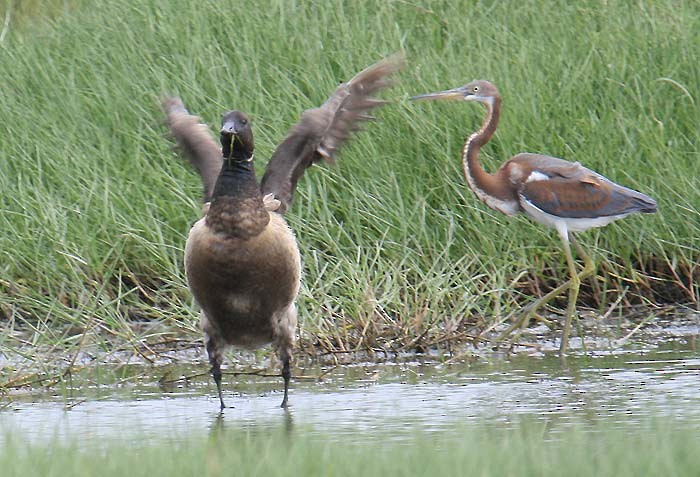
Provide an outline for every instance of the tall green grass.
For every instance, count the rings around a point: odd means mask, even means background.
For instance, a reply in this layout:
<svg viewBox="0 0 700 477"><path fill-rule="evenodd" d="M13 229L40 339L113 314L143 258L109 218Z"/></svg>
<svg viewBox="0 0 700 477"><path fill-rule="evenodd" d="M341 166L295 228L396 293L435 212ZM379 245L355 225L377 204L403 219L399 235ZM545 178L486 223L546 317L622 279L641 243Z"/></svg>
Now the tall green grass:
<svg viewBox="0 0 700 477"><path fill-rule="evenodd" d="M23 18L16 1L4 5L15 9L0 45L2 133L0 148L0 303L5 325L0 348L21 353L58 345L76 349L139 345L150 333L134 330L134 323L160 319L167 327L151 334L195 333L197 314L183 283L182 249L189 226L199 216L199 179L174 153L157 104L164 93L180 94L190 109L215 125L222 111L235 107L252 114L260 168L302 110L320 104L339 83L383 56L403 50L409 63L397 86L383 95L395 102L342 152L337 167L308 170L288 217L301 243L305 276L300 302L302 336L334 348L405 345L421 335L424 344L475 323L494 323L567 276L555 234L522 218L507 219L479 203L465 185L458 165L462 140L481 122L483 111L463 104L411 104L408 95L456 86L475 78L492 79L504 95L504 112L498 134L482 155L489 170L519 151L541 152L579 162L658 199L661 212L653 216L631 217L581 239L599 262L598 276L587 284L587 304L604 308L628 288L628 302L697 301L700 239L700 185L697 172L700 115L699 72L700 17L695 3L670 0L629 2L406 2L402 1L314 2L267 0L262 2L146 0L136 3L83 1L55 1L47 14L30 1Z"/></svg>
<svg viewBox="0 0 700 477"><path fill-rule="evenodd" d="M375 435L368 438L319 435L318 439L263 430L215 432L208 438L201 437L171 438L155 442L136 438L114 442L93 440L90 444L81 446L70 442L25 445L17 436L0 450L0 463L6 477L59 476L188 476L257 475L352 476L477 475L482 476L614 476L618 477L648 475L683 476L695 475L700 464L697 436L693 430L675 429L668 425L619 429L605 428L587 432L580 428L572 428L565 434L550 433L543 425L530 425L508 430L486 427L465 427L462 435L420 435L406 442L397 442L389 436Z"/></svg>

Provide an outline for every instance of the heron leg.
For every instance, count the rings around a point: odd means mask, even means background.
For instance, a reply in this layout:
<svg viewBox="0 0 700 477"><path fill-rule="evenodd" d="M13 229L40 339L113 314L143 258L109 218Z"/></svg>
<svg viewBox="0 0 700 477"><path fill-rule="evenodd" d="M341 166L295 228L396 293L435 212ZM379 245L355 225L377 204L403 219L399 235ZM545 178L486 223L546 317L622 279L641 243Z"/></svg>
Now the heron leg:
<svg viewBox="0 0 700 477"><path fill-rule="evenodd" d="M518 321L524 321L523 328L527 326L529 319L535 315L536 310L547 304L554 298L558 296L572 286L572 280L569 279L537 300L527 307L525 315ZM568 240L575 245L578 254L584 263L583 269L577 274L580 287L580 282L592 275L595 269L594 262L575 238L572 236L567 239L563 239L565 244L565 249L569 250ZM569 264L570 270L572 265Z"/></svg>
<svg viewBox="0 0 700 477"><path fill-rule="evenodd" d="M572 236L570 240L574 245L580 258L583 260L584 264L582 271L578 273L579 280L582 281L587 278L593 274L595 270L595 266L593 261L576 239Z"/></svg>
<svg viewBox="0 0 700 477"><path fill-rule="evenodd" d="M526 307L526 313L524 316L529 319L531 317L535 315L536 310L547 304L553 299L571 287L572 283L571 278L565 282L552 290ZM594 263L590 256L584 250L577 240L572 236L570 240L576 248L578 254L584 262L584 268L577 274L580 282L592 275L595 269ZM568 245L564 247L568 249ZM527 326L527 321L524 326Z"/></svg>
<svg viewBox="0 0 700 477"><path fill-rule="evenodd" d="M209 335L205 334L205 344L211 367L210 371L217 387L218 395L220 402L220 408L222 411L225 407L222 392L222 373L220 367L223 358L222 355L221 350L215 340Z"/></svg>
<svg viewBox="0 0 700 477"><path fill-rule="evenodd" d="M561 234L564 251L565 252L570 274L569 298L566 315L566 319L560 345L559 353L561 357L566 354L568 347L568 342L573 319L576 314L576 306L581 280L581 276L585 272L591 274L585 269L581 274L577 273L569 242L568 235ZM584 253L585 257L590 261L590 257ZM577 249L581 247L576 242Z"/></svg>
<svg viewBox="0 0 700 477"><path fill-rule="evenodd" d="M525 328L529 325L530 319L537 316L537 311L569 288L571 284L571 280L568 280L549 292L526 307L520 317L509 326L509 328L504 331L498 339L498 341L501 341L511 334L516 329L520 328L521 330ZM544 318L540 318L541 321L551 328L549 321Z"/></svg>
<svg viewBox="0 0 700 477"><path fill-rule="evenodd" d="M593 261L589 255L574 237L569 237L567 231L559 232L563 243L571 278L547 293L526 307L520 317L509 326L499 337L496 341L503 341L506 337L510 336L513 331L519 328L518 336L522 330L528 326L531 319L534 318L538 319L551 328L549 321L542 317L538 317L537 311L565 291L569 289L569 303L567 307L567 321L565 325L566 343L562 340L562 344L565 353L568 343L568 338L572 318L571 307L573 307L575 312L575 303L571 305L572 287L576 287L575 297L574 301L576 301L581 282L593 274L595 270L595 266ZM573 243L578 254L584 262L584 266L580 273L576 273L574 260L570 250L569 241Z"/></svg>
<svg viewBox="0 0 700 477"><path fill-rule="evenodd" d="M579 284L583 282L583 280L594 274L595 268L594 262L579 243L573 236L569 238L576 248L577 252L579 256L584 262L584 266L582 270L578 273ZM580 322L581 321L577 320L577 327L579 335L583 338L583 333ZM586 349L585 344L582 339L582 348L585 350Z"/></svg>
<svg viewBox="0 0 700 477"><path fill-rule="evenodd" d="M568 280L526 307L526 311L521 320L524 321L523 328L527 326L531 318L535 317L537 316L536 311L546 305L552 300L563 293L565 291L571 287L571 280ZM548 320L546 324L549 324Z"/></svg>

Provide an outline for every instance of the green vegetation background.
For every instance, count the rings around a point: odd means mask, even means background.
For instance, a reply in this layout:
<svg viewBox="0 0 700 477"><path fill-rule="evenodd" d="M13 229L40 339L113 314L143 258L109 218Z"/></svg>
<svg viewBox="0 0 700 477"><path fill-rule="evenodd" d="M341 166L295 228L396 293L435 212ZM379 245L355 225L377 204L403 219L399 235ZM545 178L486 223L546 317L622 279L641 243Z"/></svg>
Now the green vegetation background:
<svg viewBox="0 0 700 477"><path fill-rule="evenodd" d="M406 442L395 441L385 430L373 429L373 434L360 441L357 436L320 435L299 440L275 429L230 430L223 432L212 431L210 436L165 437L157 440L149 439L92 441L88 444L68 443L56 440L48 450L43 444L27 444L16 436L0 449L0 464L6 477L101 476L198 476L209 477L229 475L263 476L292 475L315 476L425 476L434 475L525 476L612 476L621 477L645 475L682 476L696 475L700 461L696 431L675 426L669 422L660 421L652 424L635 422L619 427L606 426L589 429L582 425L571 425L559 432L552 431L544 424L523 423L511 424L505 429L496 424L466 426L438 434L416 434L415 438Z"/></svg>
<svg viewBox="0 0 700 477"><path fill-rule="evenodd" d="M599 264L597 277L587 283L583 302L603 309L626 290L629 303L697 302L700 253L700 182L698 178L700 9L696 2L667 0L613 1L306 1L66 0L5 2L0 37L0 310L4 316L0 347L26 353L40 345L99 346L196 332L197 312L185 287L181 253L189 227L200 215L198 176L175 154L158 106L161 94L176 94L209 124L217 125L222 111L237 107L253 116L259 170L301 111L321 103L339 83L384 56L403 50L408 62L398 85L383 95L394 102L343 151L336 167L308 170L288 218L300 241L305 276L299 304L302 337L314 336L328 347L354 346L399 336L408 339L501 319L567 276L556 234L521 218L509 220L479 203L463 182L459 157L464 138L481 124L483 112L478 106L455 103L408 103L407 96L460 85L476 77L492 80L505 96L501 126L481 157L491 171L517 151L539 152L579 162L622 184L656 197L661 212L653 216L636 216L584 235L582 240ZM154 322L166 324L165 331L148 328Z"/></svg>

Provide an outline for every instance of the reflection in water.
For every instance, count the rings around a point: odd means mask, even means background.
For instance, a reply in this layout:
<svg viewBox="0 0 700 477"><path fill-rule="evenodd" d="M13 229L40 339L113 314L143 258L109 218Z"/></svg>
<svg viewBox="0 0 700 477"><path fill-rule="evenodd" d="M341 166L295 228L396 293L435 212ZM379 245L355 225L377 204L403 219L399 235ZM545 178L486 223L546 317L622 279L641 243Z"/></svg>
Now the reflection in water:
<svg viewBox="0 0 700 477"><path fill-rule="evenodd" d="M249 421L242 430L241 422L236 420L234 416L229 416L227 421L225 409L214 414L214 417L209 426L209 438L211 442L218 442L226 438L226 430L232 430L236 432L243 430L250 434L262 433L268 435L282 433L290 438L293 434L294 425L293 412L288 408L284 409L279 409L282 415L279 422L263 422L262 425L257 425L253 422Z"/></svg>
<svg viewBox="0 0 700 477"><path fill-rule="evenodd" d="M357 442L411 439L417 431L424 433L446 432L469 423L477 426L485 422L505 428L515 427L523 420L538 421L556 432L574 424L588 426L603 422L613 426L647 421L652 417L672 419L680 426L700 427L700 357L697 351L682 349L641 353L606 354L570 357L564 368L556 356L485 360L469 365L450 365L417 362L351 365L337 368L323 377L323 382L296 381L293 386L288 410L280 409L276 382L261 380L227 399L235 407L219 412L216 395L208 380L190 384L166 395L155 384L130 390L132 396L102 399L86 395L77 397L77 404L68 406L63 401L15 402L0 412L0 444L9 434L20 435L31 441L57 439L96 442L106 438L175 439L207 434L214 443L232 432L256 436L284 433L314 439L333 439L346 443Z"/></svg>
<svg viewBox="0 0 700 477"><path fill-rule="evenodd" d="M288 408L284 408L285 416L284 422L285 426L285 434L291 437L293 434L293 425L294 423L292 411Z"/></svg>
<svg viewBox="0 0 700 477"><path fill-rule="evenodd" d="M224 419L224 414L223 409L215 414L214 420L212 422L210 426L209 436L213 440L220 438L223 434L225 430Z"/></svg>

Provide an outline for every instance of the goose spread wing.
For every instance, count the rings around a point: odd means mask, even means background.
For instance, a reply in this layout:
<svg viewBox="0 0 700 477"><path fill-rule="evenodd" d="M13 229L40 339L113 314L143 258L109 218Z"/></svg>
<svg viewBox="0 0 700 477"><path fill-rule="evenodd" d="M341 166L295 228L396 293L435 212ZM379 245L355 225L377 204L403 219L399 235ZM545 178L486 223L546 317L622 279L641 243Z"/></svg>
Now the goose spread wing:
<svg viewBox="0 0 700 477"><path fill-rule="evenodd" d="M361 129L361 122L374 118L368 114L373 109L387 103L373 97L376 92L392 84L389 77L403 67L403 61L399 56L395 55L370 66L345 83L341 84L323 105L317 108L306 110L274 152L262 180L261 189L263 194L272 194L281 202L278 212L283 214L291 204L296 184L306 169L313 164L322 160L331 162L341 147L350 136Z"/></svg>
<svg viewBox="0 0 700 477"><path fill-rule="evenodd" d="M179 97L167 97L162 100L162 106L166 116L166 120L171 132L189 160L199 173L203 184L204 194L204 203L209 202L222 165L222 154L220 146L214 140L208 127L202 123L200 118L189 113Z"/></svg>

